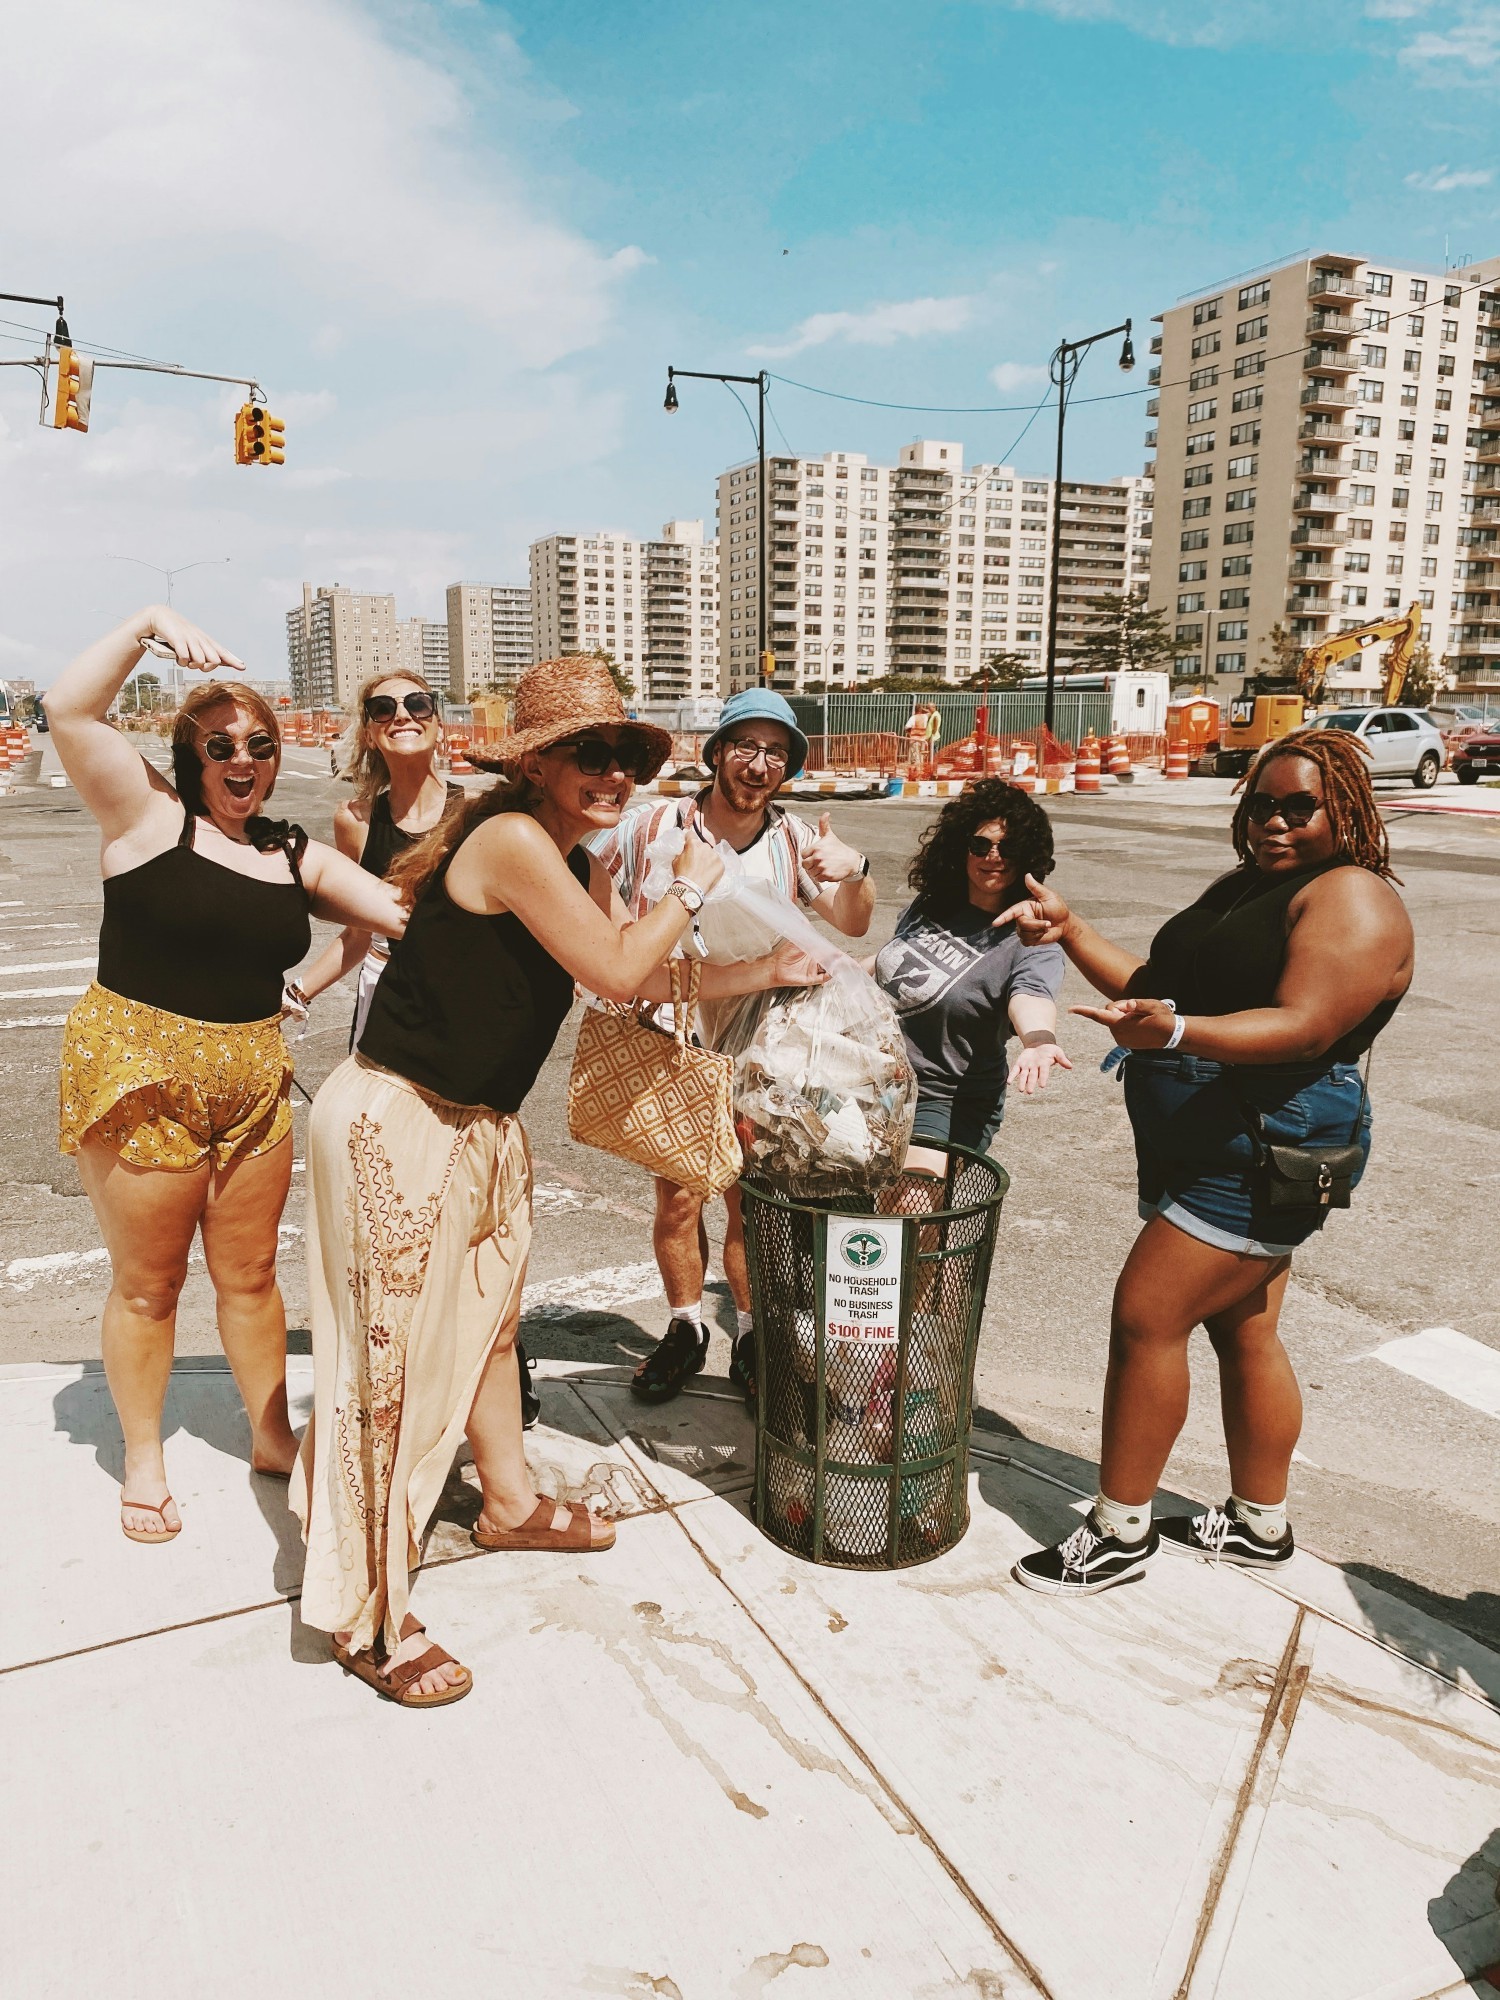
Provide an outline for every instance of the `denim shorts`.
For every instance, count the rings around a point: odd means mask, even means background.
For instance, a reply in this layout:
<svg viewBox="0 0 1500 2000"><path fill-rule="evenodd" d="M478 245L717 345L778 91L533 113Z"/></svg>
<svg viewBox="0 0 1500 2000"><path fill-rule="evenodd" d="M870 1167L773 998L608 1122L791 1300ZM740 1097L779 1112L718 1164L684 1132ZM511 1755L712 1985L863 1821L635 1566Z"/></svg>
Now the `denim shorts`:
<svg viewBox="0 0 1500 2000"><path fill-rule="evenodd" d="M1003 1122L1005 1103L1003 1091L998 1099L943 1099L920 1095L911 1138L912 1143L944 1148L954 1143L985 1153Z"/></svg>
<svg viewBox="0 0 1500 2000"><path fill-rule="evenodd" d="M1240 1107L1241 1100L1259 1110L1267 1139L1276 1143L1317 1146L1360 1144L1368 1161L1371 1121L1368 1102L1360 1117L1361 1077L1359 1064L1229 1067L1203 1057L1160 1051L1133 1051L1124 1064L1125 1099L1136 1145L1139 1205L1143 1220L1158 1214L1200 1241L1224 1250L1266 1258L1285 1257L1322 1226L1326 1210L1269 1209L1255 1165L1255 1148Z"/></svg>

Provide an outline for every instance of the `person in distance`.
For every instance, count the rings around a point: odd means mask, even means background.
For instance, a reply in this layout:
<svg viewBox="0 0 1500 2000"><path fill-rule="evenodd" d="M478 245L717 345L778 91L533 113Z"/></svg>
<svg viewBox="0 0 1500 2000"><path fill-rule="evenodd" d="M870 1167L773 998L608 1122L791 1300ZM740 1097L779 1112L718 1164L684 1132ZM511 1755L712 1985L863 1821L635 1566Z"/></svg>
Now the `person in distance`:
<svg viewBox="0 0 1500 2000"><path fill-rule="evenodd" d="M1289 1468L1303 1418L1300 1390L1277 1329L1293 1251L1323 1223L1325 1209L1275 1204L1269 1147L1345 1149L1357 1184L1371 1142L1368 1099L1360 1064L1411 984L1414 960L1413 928L1392 884L1388 845L1361 743L1337 731L1300 730L1266 748L1250 772L1231 827L1239 865L1158 931L1145 962L1103 938L1038 881L1006 914L1029 944L1061 946L1106 1002L1073 1010L1108 1026L1124 1059L1125 1100L1135 1139L1142 1228L1116 1284L1105 1390L1099 1492L1084 1523L1054 1547L1020 1559L1012 1574L1026 1587L1065 1596L1087 1595L1138 1576L1160 1548L1269 1571L1290 1561L1295 1543L1285 1514ZM1154 1522L1152 1501L1188 1408L1190 1335L1201 1322L1217 1354L1232 1489L1224 1507Z"/></svg>
<svg viewBox="0 0 1500 2000"><path fill-rule="evenodd" d="M525 1458L515 1344L530 1236L531 1160L519 1113L572 1004L575 979L607 1000L668 996L665 964L724 865L713 849L692 842L678 859L672 889L642 921L631 924L606 871L581 844L586 835L614 827L636 781L654 777L671 744L668 732L629 722L605 663L580 656L531 666L519 680L499 778L394 864L394 886L413 900L409 926L376 987L359 1046L318 1091L308 1138L308 1229L315 1405L292 1490L307 1542L301 1617L333 1635L335 1656L347 1670L402 1706L431 1707L462 1699L473 1679L408 1613L409 1576L461 1436L468 1434L484 1500L472 1538L481 1549L587 1551L609 1547L615 1530L578 1504L555 1504L535 1493Z"/></svg>
<svg viewBox="0 0 1500 2000"><path fill-rule="evenodd" d="M284 1013L305 1011L283 980L310 948L309 914L399 936L406 914L391 890L297 827L265 818L282 750L275 712L254 690L212 680L188 694L173 724L170 783L107 720L109 708L150 640L205 676L243 663L169 608L150 606L86 649L47 693L52 732L65 770L100 827L104 906L96 979L68 1016L61 1057L61 1146L74 1156L110 1256L112 1280L101 1331L105 1370L124 1436L121 1529L133 1542L165 1543L182 1528L165 1473L160 1422L172 1364L176 1310L194 1237L200 1231L223 1345L250 1419L252 1472L286 1478L298 1450L287 1413L285 1316L276 1277L278 1229L292 1174L291 1060L280 1028Z"/></svg>

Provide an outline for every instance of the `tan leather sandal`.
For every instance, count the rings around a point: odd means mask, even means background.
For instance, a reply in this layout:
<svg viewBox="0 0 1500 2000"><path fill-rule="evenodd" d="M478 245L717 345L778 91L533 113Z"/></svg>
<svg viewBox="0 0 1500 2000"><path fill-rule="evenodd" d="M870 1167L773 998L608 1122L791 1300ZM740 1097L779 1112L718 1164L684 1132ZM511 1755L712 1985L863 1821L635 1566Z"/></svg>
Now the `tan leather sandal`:
<svg viewBox="0 0 1500 2000"><path fill-rule="evenodd" d="M594 1540L591 1523L594 1518L583 1504L575 1501L566 1503L569 1518L565 1528L557 1529L552 1525L557 1507L562 1503L543 1497L529 1518L516 1529L488 1530L476 1526L470 1536L476 1546L486 1551L532 1551L587 1552L610 1548L616 1539L613 1524L607 1524L609 1532L606 1540Z"/></svg>
<svg viewBox="0 0 1500 2000"><path fill-rule="evenodd" d="M415 1684L440 1665L459 1665L446 1650L434 1644L416 1657L391 1669L371 1651L354 1654L334 1641L332 1649L335 1660L346 1670L398 1705L414 1708L431 1708L448 1705L465 1697L473 1689L473 1677L467 1668L462 1668L463 1680L436 1693L415 1692ZM409 1613L400 1628L403 1640L427 1629Z"/></svg>
<svg viewBox="0 0 1500 2000"><path fill-rule="evenodd" d="M143 1545L154 1545L169 1542L181 1532L181 1523L174 1527L165 1522L165 1506L174 1503L170 1494L166 1500L158 1505L151 1503L121 1501L121 1529L126 1538ZM162 1521L163 1532L145 1532L125 1525L123 1512L127 1509L156 1513Z"/></svg>

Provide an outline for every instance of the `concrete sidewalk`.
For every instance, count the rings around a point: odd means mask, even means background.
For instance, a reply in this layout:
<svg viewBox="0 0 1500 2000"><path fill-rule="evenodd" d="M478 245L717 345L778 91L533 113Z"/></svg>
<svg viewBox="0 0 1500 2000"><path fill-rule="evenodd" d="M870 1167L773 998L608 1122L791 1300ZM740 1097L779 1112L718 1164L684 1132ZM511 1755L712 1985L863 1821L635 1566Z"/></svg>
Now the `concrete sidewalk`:
<svg viewBox="0 0 1500 2000"><path fill-rule="evenodd" d="M186 1527L168 1549L133 1547L116 1528L117 1429L97 1364L0 1370L0 1474L10 1558L0 1671L4 1718L5 1989L24 2000L106 1991L116 2000L260 2000L267 1994L746 1997L975 1995L1001 2000L1426 2000L1495 1990L1472 1975L1500 1960L1500 1657L1304 1553L1277 1584L1162 1556L1141 1583L1071 1606L1020 1591L1007 1576L1016 1555L1074 1524L1086 1480L1075 1460L992 1432L976 1437L970 1533L947 1558L887 1577L816 1569L777 1552L746 1517L753 1438L737 1398L711 1379L665 1410L642 1411L618 1369L550 1366L531 1452L545 1488L622 1517L617 1548L596 1557L477 1556L467 1540L478 1492L456 1472L431 1536L414 1606L477 1679L467 1702L429 1715L401 1712L341 1673L295 1611L300 1554L283 1487L249 1474L244 1417L221 1361L179 1364L168 1403L168 1463ZM311 1363L293 1358L293 1383L305 1416Z"/></svg>

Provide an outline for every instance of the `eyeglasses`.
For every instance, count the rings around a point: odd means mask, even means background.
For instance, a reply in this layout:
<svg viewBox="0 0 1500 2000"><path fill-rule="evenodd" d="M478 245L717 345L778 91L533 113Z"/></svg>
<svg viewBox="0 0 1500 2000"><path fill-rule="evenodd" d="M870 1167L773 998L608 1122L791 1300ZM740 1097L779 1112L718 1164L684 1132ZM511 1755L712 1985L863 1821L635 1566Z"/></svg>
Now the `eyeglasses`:
<svg viewBox="0 0 1500 2000"><path fill-rule="evenodd" d="M227 732L213 732L203 738L201 748L208 759L217 763L228 762L234 757L240 745ZM275 760L279 747L275 738L266 732L256 732L245 738L243 746L256 762Z"/></svg>
<svg viewBox="0 0 1500 2000"><path fill-rule="evenodd" d="M590 734L563 740L549 747L568 752L573 758L581 774L587 776L603 776L614 767L633 780L639 779L657 763L657 756L648 738L635 731L622 730L617 741L612 743L600 736Z"/></svg>
<svg viewBox="0 0 1500 2000"><path fill-rule="evenodd" d="M414 691L399 698L388 695L372 695L365 700L363 711L366 722L381 723L392 721L398 712L398 706L404 708L408 716L417 720L426 720L435 714L435 699L429 692Z"/></svg>
<svg viewBox="0 0 1500 2000"><path fill-rule="evenodd" d="M1278 797L1266 791L1256 791L1250 795L1248 803L1248 817L1256 826L1265 826L1275 817L1281 817L1288 828L1301 828L1307 826L1322 807L1323 799L1308 792L1296 792Z"/></svg>
<svg viewBox="0 0 1500 2000"><path fill-rule="evenodd" d="M967 846L968 853L975 859L984 860L991 858L1006 860L1014 858L1005 841L987 839L978 835L968 837Z"/></svg>
<svg viewBox="0 0 1500 2000"><path fill-rule="evenodd" d="M727 739L724 746L736 762L748 765L763 757L769 770L784 770L789 762L789 751L781 746L766 744L750 738Z"/></svg>

